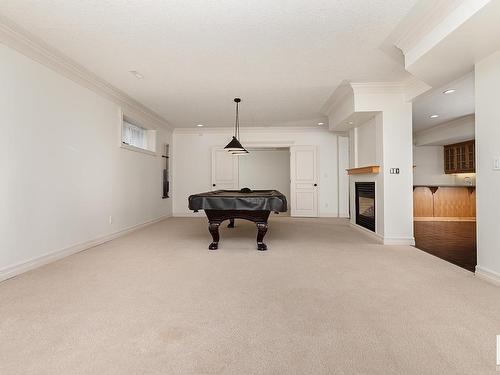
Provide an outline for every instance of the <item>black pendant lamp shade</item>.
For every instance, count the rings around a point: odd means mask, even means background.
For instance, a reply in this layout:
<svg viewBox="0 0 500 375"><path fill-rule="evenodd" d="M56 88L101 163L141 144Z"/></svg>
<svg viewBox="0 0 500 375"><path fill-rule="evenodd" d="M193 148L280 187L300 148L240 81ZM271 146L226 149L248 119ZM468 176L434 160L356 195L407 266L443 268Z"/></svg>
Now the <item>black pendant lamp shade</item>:
<svg viewBox="0 0 500 375"><path fill-rule="evenodd" d="M226 145L224 149L230 152L236 151L240 151L244 150L243 146L241 144L235 136L233 136L231 141Z"/></svg>
<svg viewBox="0 0 500 375"><path fill-rule="evenodd" d="M238 139L239 135L239 104L242 100L239 98L235 98L234 101L236 104L236 112L235 129L235 133L231 140L224 148L227 151L235 155L244 155L249 153L242 145Z"/></svg>

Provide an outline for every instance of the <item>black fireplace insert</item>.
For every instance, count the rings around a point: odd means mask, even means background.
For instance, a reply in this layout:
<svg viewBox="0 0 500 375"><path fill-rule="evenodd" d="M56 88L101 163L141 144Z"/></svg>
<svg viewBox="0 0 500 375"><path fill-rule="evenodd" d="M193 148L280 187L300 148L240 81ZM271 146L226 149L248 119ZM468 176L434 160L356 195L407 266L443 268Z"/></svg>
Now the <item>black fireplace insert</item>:
<svg viewBox="0 0 500 375"><path fill-rule="evenodd" d="M356 224L375 232L375 182L356 182L355 185Z"/></svg>

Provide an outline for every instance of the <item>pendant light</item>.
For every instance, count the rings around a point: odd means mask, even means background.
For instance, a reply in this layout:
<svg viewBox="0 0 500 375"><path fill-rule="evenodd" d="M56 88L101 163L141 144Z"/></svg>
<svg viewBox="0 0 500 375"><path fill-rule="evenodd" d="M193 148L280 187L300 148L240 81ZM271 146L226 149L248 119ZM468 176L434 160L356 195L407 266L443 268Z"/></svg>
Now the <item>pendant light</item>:
<svg viewBox="0 0 500 375"><path fill-rule="evenodd" d="M236 110L235 129L235 133L231 140L224 148L225 150L234 155L244 155L249 153L241 144L239 140L238 139L240 135L239 130L239 104L242 100L239 98L235 98L234 101L236 104Z"/></svg>

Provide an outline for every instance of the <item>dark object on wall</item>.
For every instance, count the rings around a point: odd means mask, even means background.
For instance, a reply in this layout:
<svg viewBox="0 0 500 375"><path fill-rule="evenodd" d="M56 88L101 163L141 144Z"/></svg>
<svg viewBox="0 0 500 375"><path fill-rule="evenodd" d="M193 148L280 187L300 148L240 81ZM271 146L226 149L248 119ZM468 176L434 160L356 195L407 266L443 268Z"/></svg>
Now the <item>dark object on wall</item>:
<svg viewBox="0 0 500 375"><path fill-rule="evenodd" d="M375 232L375 182L355 182L355 198L356 220L356 224Z"/></svg>
<svg viewBox="0 0 500 375"><path fill-rule="evenodd" d="M268 228L268 218L271 212L287 212L287 204L286 197L278 191L274 190L256 190L249 193L243 193L237 190L219 190L189 196L189 209L196 212L203 209L209 221L209 231L212 236L213 241L209 246L210 251L218 249L219 235L219 227L221 223L226 220L230 221L229 229L234 227L234 219L242 219L251 221L255 223L258 231L257 240L257 250L267 250L267 246L263 241Z"/></svg>
<svg viewBox="0 0 500 375"><path fill-rule="evenodd" d="M245 187L245 188L240 189L240 192L243 193L250 193L253 191L249 188Z"/></svg>
<svg viewBox="0 0 500 375"><path fill-rule="evenodd" d="M463 173L475 173L475 143L474 139L469 141L447 145L444 146L444 170L446 174Z"/></svg>
<svg viewBox="0 0 500 375"><path fill-rule="evenodd" d="M162 199L170 198L169 197L169 148L169 144L165 144L165 155L162 155L163 158L165 158L165 168L163 171L163 190Z"/></svg>

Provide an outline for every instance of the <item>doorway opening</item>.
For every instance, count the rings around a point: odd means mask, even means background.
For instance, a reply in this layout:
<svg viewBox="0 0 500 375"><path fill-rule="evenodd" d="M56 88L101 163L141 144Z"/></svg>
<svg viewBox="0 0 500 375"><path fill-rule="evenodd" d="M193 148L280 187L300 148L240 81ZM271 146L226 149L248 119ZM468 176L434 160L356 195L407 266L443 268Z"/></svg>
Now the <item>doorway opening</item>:
<svg viewBox="0 0 500 375"><path fill-rule="evenodd" d="M239 188L248 188L252 190L277 190L286 196L289 208L288 213L280 213L280 215L289 215L291 198L290 193L291 186L290 179L290 151L289 147L278 147L256 148L248 147L249 154L238 157Z"/></svg>
<svg viewBox="0 0 500 375"><path fill-rule="evenodd" d="M413 188L414 232L416 247L440 258L473 272L477 263L476 236L475 145L475 137L474 74L472 72L456 80L426 93L416 99L413 104L413 168L414 184Z"/></svg>
<svg viewBox="0 0 500 375"><path fill-rule="evenodd" d="M246 187L252 190L280 190L287 198L290 217L319 217L318 197L319 193L318 174L318 152L316 146L296 145L246 145L250 153L236 156L229 153L221 147L212 147L212 190L239 190Z"/></svg>

